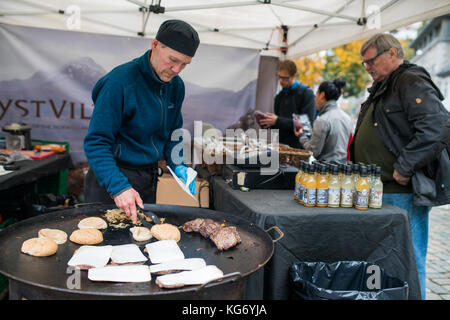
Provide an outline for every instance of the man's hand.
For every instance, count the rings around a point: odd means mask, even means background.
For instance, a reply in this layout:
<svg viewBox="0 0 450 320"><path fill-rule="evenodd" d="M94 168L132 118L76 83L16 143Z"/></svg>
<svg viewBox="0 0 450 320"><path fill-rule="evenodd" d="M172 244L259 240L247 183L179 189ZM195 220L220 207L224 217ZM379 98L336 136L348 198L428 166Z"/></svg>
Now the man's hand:
<svg viewBox="0 0 450 320"><path fill-rule="evenodd" d="M404 176L400 175L394 168L393 177L397 183L401 184L399 185L407 186L410 180L410 178L402 177Z"/></svg>
<svg viewBox="0 0 450 320"><path fill-rule="evenodd" d="M187 167L183 165L180 165L175 168L174 172L177 176L179 178L185 183L187 182ZM196 189L195 182L195 178L194 178L189 185L189 189L191 193L191 194L196 195Z"/></svg>
<svg viewBox="0 0 450 320"><path fill-rule="evenodd" d="M259 123L261 127L265 129L269 127L274 125L276 122L278 118L279 117L275 114L267 112L266 117L260 120Z"/></svg>
<svg viewBox="0 0 450 320"><path fill-rule="evenodd" d="M131 214L133 224L137 223L137 217L136 204L143 209L143 202L138 192L131 188L119 194L119 195L113 198L117 207L123 209L129 218Z"/></svg>
<svg viewBox="0 0 450 320"><path fill-rule="evenodd" d="M303 133L303 129L301 128L297 130L297 128L296 130L294 126L294 133L297 137L301 134Z"/></svg>

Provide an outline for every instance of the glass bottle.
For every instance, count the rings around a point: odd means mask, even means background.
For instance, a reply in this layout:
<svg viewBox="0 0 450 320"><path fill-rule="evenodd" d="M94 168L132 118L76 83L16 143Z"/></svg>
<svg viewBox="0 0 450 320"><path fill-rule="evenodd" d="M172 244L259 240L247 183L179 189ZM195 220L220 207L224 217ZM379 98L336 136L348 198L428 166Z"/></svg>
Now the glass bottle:
<svg viewBox="0 0 450 320"><path fill-rule="evenodd" d="M331 172L330 179L328 185L328 207L339 207L340 201L340 188L341 190L339 175L339 167L336 165L331 165Z"/></svg>
<svg viewBox="0 0 450 320"><path fill-rule="evenodd" d="M317 190L316 193L317 194L316 205L318 207L327 207L328 203L328 180L326 166L325 164L320 164L318 170Z"/></svg>
<svg viewBox="0 0 450 320"><path fill-rule="evenodd" d="M355 208L359 210L366 210L368 209L369 199L369 192L370 186L368 182L367 171L367 167L365 166L361 166L360 173L360 177L357 183L355 188L356 190L356 195Z"/></svg>
<svg viewBox="0 0 450 320"><path fill-rule="evenodd" d="M303 161L301 161L299 165L299 169L298 172L295 177L295 183L294 194L294 198L298 203L299 201L300 183L300 180L303 173Z"/></svg>
<svg viewBox="0 0 450 320"><path fill-rule="evenodd" d="M305 204L306 194L306 180L308 179L309 175L309 173L308 172L311 165L307 163L304 164L304 169L303 174L300 181L300 185L299 202L304 205Z"/></svg>
<svg viewBox="0 0 450 320"><path fill-rule="evenodd" d="M353 206L353 193L352 195L354 185L352 177L352 166L348 164L345 168L344 175L343 173L341 184L341 191L340 206L343 207L349 208Z"/></svg>
<svg viewBox="0 0 450 320"><path fill-rule="evenodd" d="M306 188L305 193L306 195L304 205L308 207L314 207L316 204L316 191L317 185L315 175L315 171L312 166L310 166L308 172L308 177L305 182L305 186Z"/></svg>
<svg viewBox="0 0 450 320"><path fill-rule="evenodd" d="M381 180L381 167L377 166L376 166L374 175L372 183L370 188L369 203L369 207L372 208L381 208L382 206L383 190L383 184Z"/></svg>

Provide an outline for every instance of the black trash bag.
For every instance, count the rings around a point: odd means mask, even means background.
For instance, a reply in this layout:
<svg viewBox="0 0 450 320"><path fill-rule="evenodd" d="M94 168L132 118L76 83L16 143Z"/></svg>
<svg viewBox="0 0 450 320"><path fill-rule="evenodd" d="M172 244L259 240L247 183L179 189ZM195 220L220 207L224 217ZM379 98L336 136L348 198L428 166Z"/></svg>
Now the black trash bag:
<svg viewBox="0 0 450 320"><path fill-rule="evenodd" d="M408 283L400 280L389 275L381 268L375 264L364 261L341 261L332 263L318 262L294 262L291 266L289 270L292 298L304 300L407 300L409 295L409 290Z"/></svg>

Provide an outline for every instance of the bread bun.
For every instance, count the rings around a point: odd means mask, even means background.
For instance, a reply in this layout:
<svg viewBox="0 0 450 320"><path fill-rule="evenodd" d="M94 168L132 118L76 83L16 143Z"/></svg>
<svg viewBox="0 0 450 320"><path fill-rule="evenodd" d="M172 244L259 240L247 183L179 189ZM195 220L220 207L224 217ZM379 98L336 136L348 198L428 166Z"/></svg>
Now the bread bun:
<svg viewBox="0 0 450 320"><path fill-rule="evenodd" d="M22 244L21 251L26 254L39 257L43 257L52 255L56 253L58 246L55 241L45 238L32 238L27 240Z"/></svg>
<svg viewBox="0 0 450 320"><path fill-rule="evenodd" d="M39 230L38 235L39 238L45 238L50 239L54 241L59 245L60 244L64 244L67 240L67 233L63 231L56 229L48 229L47 228Z"/></svg>
<svg viewBox="0 0 450 320"><path fill-rule="evenodd" d="M98 230L94 228L89 228L85 229L81 229L73 231L69 239L73 242L78 244L87 245L92 245L100 243L103 241L103 237L102 233Z"/></svg>
<svg viewBox="0 0 450 320"><path fill-rule="evenodd" d="M158 224L154 225L151 229L151 234L158 240L174 240L178 242L179 241L181 236L178 228L171 224L166 223L162 224Z"/></svg>
<svg viewBox="0 0 450 320"><path fill-rule="evenodd" d="M101 218L97 217L89 217L80 221L78 225L78 228L81 229L93 228L98 229L105 229L107 228L107 224L106 221Z"/></svg>
<svg viewBox="0 0 450 320"><path fill-rule="evenodd" d="M151 230L145 227L134 227L129 229L132 234L134 240L140 242L150 240L152 237Z"/></svg>

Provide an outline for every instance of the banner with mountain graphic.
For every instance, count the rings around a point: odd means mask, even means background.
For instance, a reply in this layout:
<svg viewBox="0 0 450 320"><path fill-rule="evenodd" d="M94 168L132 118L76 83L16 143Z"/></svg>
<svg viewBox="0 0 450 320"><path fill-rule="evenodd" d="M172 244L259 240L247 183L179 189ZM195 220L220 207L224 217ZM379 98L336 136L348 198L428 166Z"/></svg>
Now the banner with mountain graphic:
<svg viewBox="0 0 450 320"><path fill-rule="evenodd" d="M0 127L13 122L24 123L32 127L31 138L54 141L69 141L73 163L84 161L83 140L88 128L93 108L91 91L98 79L115 67L142 55L150 46L150 39L104 35L69 31L25 27L0 24ZM201 45L190 65L185 68L180 75L185 82L186 92L183 108L184 128L190 131L193 137L194 121L202 121L211 124L222 131L235 122L249 110L255 108L256 87L259 59L259 51L221 46Z"/></svg>

